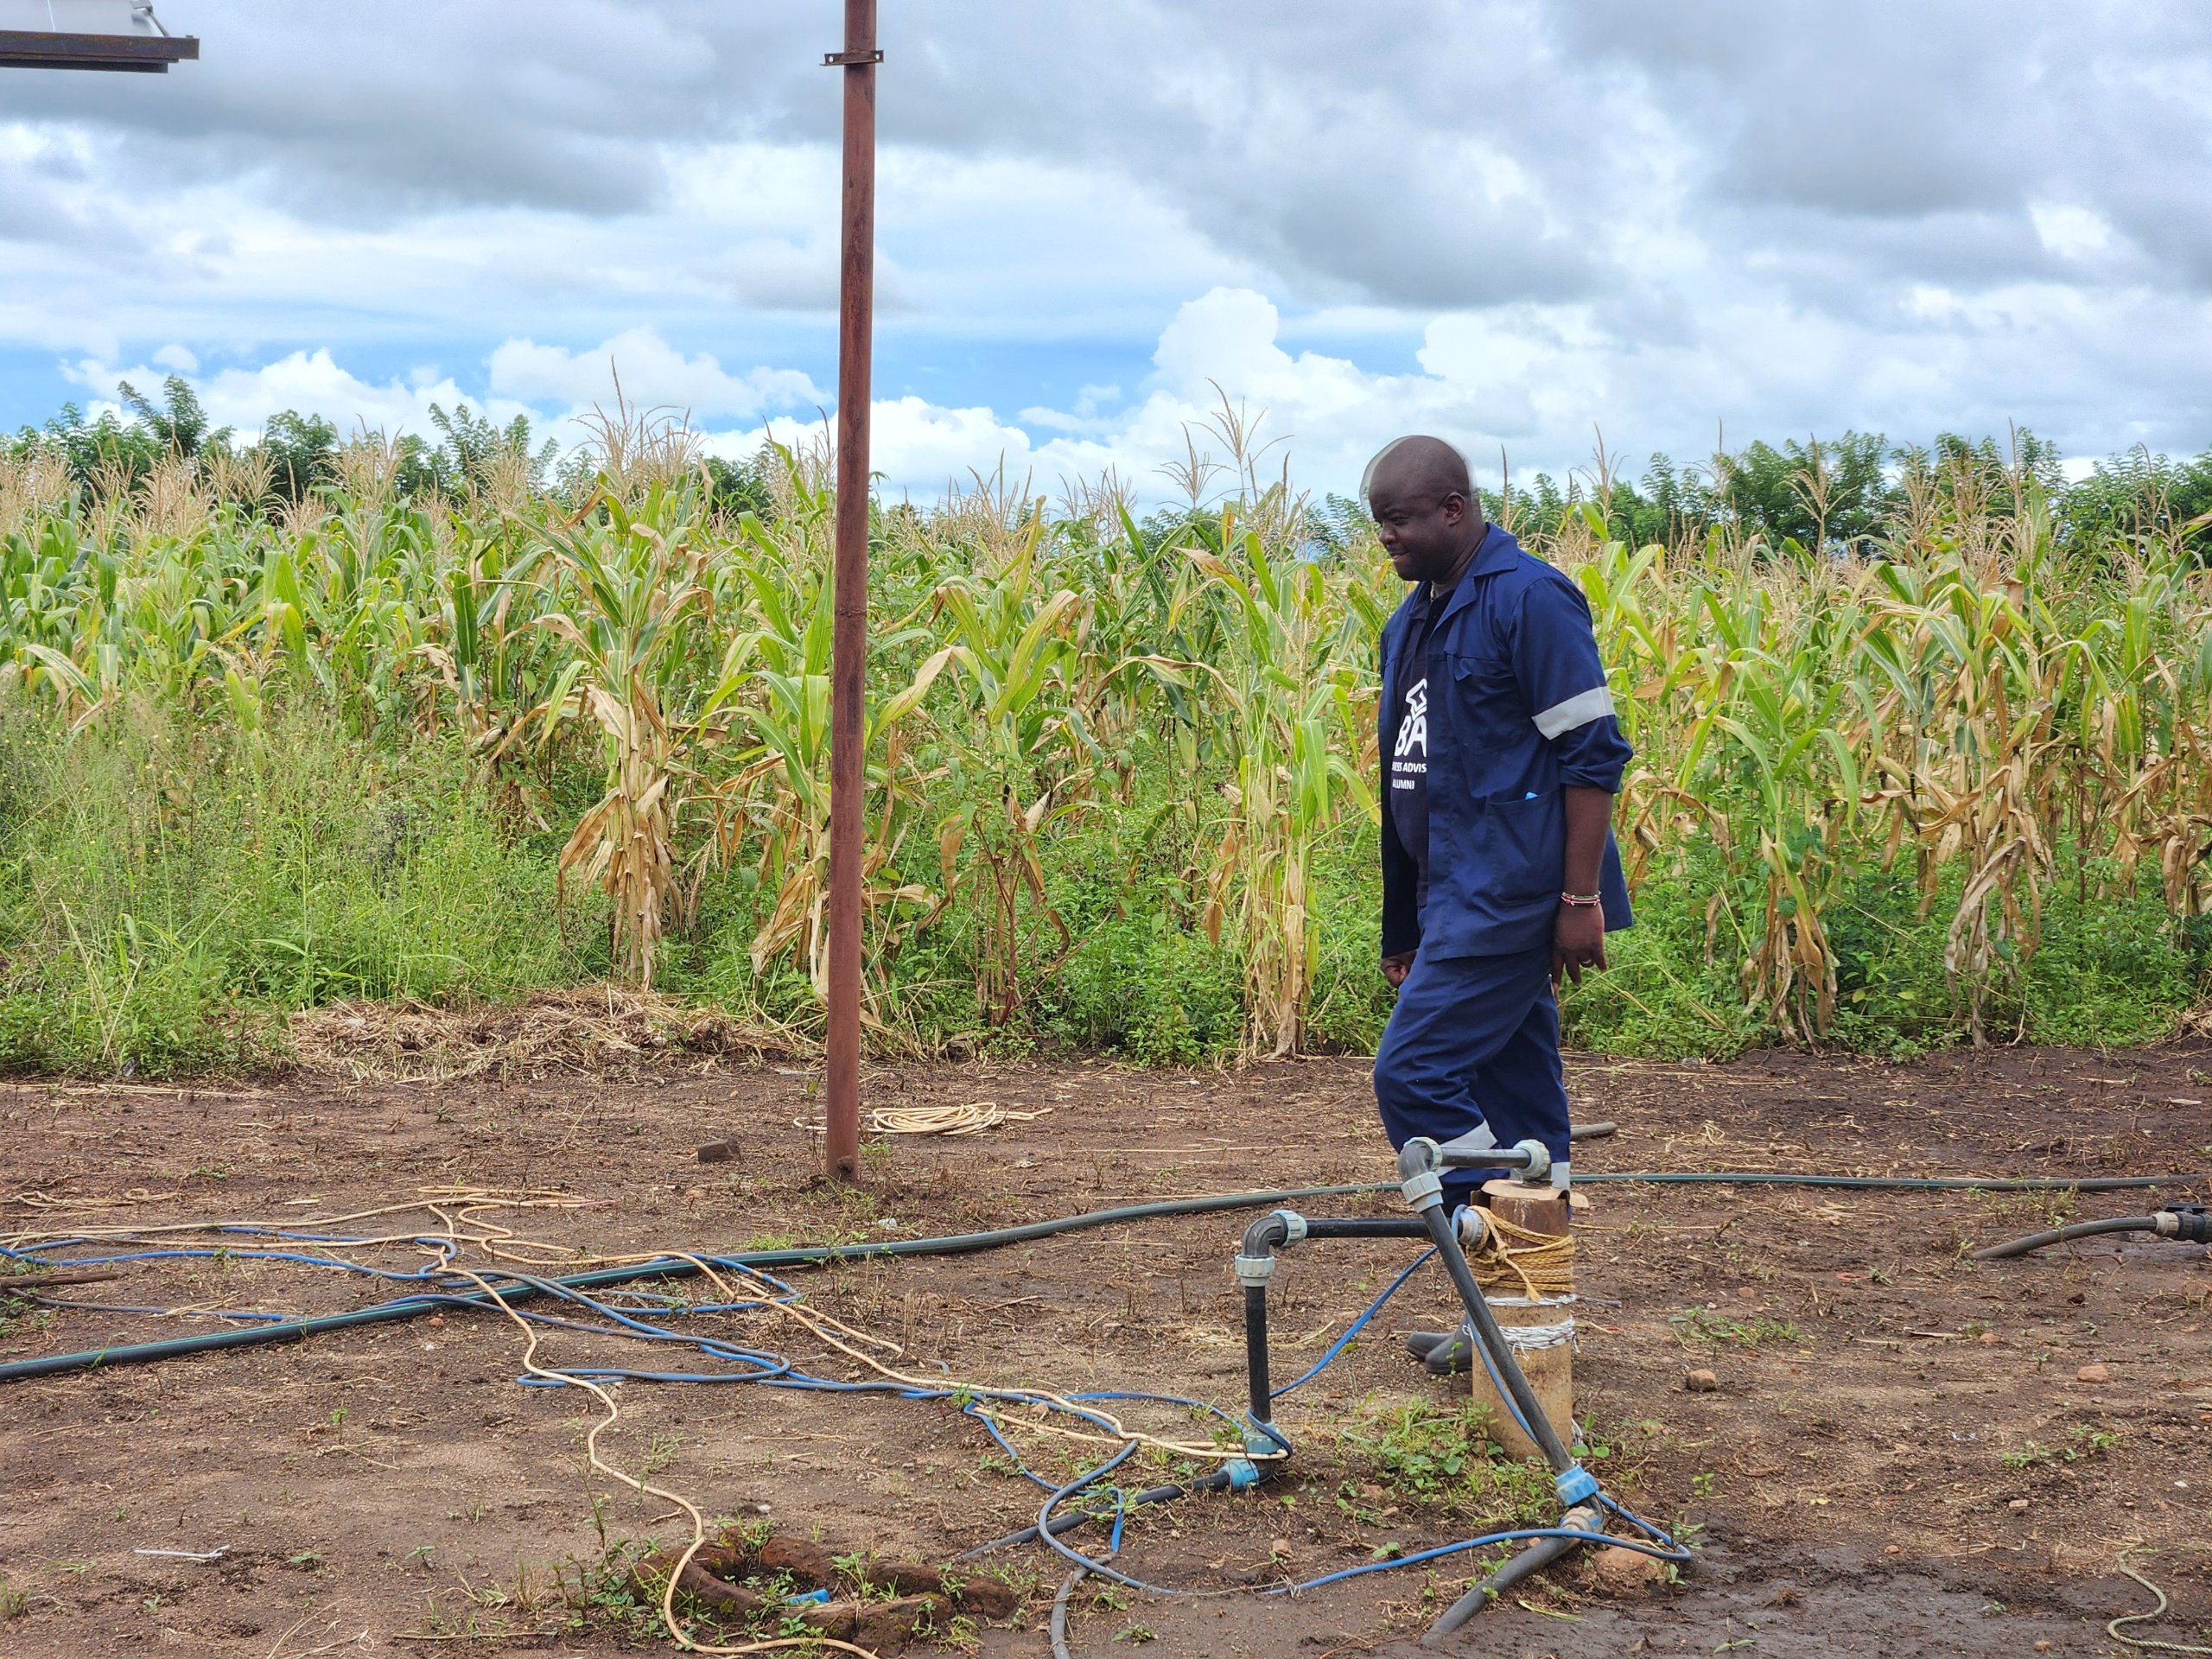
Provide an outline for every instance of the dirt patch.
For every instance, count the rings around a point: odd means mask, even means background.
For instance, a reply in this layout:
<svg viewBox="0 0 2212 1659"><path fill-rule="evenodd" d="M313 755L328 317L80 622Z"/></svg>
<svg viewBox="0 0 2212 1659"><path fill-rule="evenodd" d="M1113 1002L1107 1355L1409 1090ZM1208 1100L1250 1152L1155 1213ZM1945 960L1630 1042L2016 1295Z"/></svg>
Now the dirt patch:
<svg viewBox="0 0 2212 1659"><path fill-rule="evenodd" d="M2152 1605L2116 1567L2122 1550L2173 1599L2168 1620L2133 1634L2198 1643L2212 1616L2202 1498L2212 1480L2212 1263L2202 1249L2133 1240L1979 1267L1963 1251L2071 1216L2139 1211L2142 1195L1999 1197L1592 1185L1580 1238L1580 1404L1610 1487L1700 1547L1680 1583L1609 1589L1571 1567L1481 1615L1457 1650L1490 1655L2107 1655L2106 1619ZM0 1230L338 1213L450 1185L555 1190L593 1205L532 1215L531 1231L597 1253L941 1234L1156 1197L1388 1177L1363 1065L1335 1059L1230 1073L1135 1073L1105 1065L895 1066L868 1078L872 1104L1052 1109L974 1136L874 1142L858 1192L812 1179L817 1080L806 1065L688 1054L631 1081L508 1067L416 1084L316 1078L194 1089L20 1084L0 1090ZM639 1643L577 1586L612 1540L678 1540L671 1504L585 1480L577 1391L518 1388L521 1341L508 1322L459 1312L429 1321L13 1385L0 1393L2 1654L35 1656L137 1649L296 1659L310 1652L618 1652ZM1578 1118L1620 1121L1620 1137L1578 1149L1578 1170L1766 1168L1860 1173L2065 1174L2202 1170L2212 1163L2212 1050L2195 1042L2117 1055L2006 1049L1901 1065L1764 1054L1721 1067L1570 1062ZM1422 1449L1395 1427L1455 1398L1405 1358L1392 1332L1444 1321L1441 1275L1424 1269L1379 1325L1278 1414L1300 1449L1287 1478L1257 1493L1191 1500L1130 1521L1121 1562L1138 1576L1231 1596L1173 1600L1077 1592L1075 1652L1402 1654L1477 1568L1461 1556L1286 1599L1258 1590L1468 1535L1526 1494L1465 1491L1412 1464ZM1240 1402L1242 1326L1228 1261L1244 1217L1212 1216L1081 1234L990 1253L794 1274L810 1306L904 1344L906 1365L991 1383L1153 1391ZM932 1565L1033 1519L1041 1494L1012 1473L979 1425L942 1403L742 1387L627 1382L605 1452L702 1507ZM345 1274L239 1259L137 1263L61 1299L111 1306L339 1309L389 1294ZM1274 1288L1281 1365L1303 1370L1411 1255L1400 1243L1301 1245ZM0 1357L61 1351L215 1325L77 1306L29 1313L0 1332ZM1058 1565L1034 1548L1007 1554L1025 1611L976 1637L985 1654L1035 1654ZM639 1364L631 1345L553 1333L555 1363ZM838 1356L783 1332L780 1350L827 1376ZM1391 1213L1380 1201L1308 1206L1316 1213ZM702 1166L695 1147L734 1140L730 1160Z"/></svg>

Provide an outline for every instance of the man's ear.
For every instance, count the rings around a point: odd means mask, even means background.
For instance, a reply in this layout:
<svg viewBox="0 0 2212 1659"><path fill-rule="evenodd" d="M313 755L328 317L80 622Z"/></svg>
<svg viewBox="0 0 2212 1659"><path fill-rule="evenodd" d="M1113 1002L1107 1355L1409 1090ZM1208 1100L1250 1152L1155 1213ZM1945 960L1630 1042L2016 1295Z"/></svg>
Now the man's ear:
<svg viewBox="0 0 2212 1659"><path fill-rule="evenodd" d="M1465 521L1469 517L1470 505L1466 496L1456 491L1450 491L1444 496L1441 505L1443 517L1448 524L1456 525Z"/></svg>

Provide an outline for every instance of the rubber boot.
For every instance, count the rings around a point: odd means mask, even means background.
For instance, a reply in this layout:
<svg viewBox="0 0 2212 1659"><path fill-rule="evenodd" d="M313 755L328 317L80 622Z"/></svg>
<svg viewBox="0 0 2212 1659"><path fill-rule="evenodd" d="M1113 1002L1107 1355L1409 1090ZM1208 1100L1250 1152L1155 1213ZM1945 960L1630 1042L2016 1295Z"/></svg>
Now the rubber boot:
<svg viewBox="0 0 2212 1659"><path fill-rule="evenodd" d="M1408 1351L1419 1360L1432 1375L1442 1376L1465 1373L1473 1364L1473 1334L1465 1324L1452 1332L1408 1332L1404 1339Z"/></svg>

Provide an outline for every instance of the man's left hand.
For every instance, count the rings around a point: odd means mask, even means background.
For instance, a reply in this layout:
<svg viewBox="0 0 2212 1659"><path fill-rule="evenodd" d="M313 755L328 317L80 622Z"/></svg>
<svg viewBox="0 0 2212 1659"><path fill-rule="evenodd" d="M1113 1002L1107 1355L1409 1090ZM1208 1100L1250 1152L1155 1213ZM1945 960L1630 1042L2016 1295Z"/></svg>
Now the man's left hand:
<svg viewBox="0 0 2212 1659"><path fill-rule="evenodd" d="M1572 906L1560 904L1555 923L1551 975L1554 987L1568 977L1579 987L1585 969L1603 970L1607 967L1605 921L1602 906Z"/></svg>

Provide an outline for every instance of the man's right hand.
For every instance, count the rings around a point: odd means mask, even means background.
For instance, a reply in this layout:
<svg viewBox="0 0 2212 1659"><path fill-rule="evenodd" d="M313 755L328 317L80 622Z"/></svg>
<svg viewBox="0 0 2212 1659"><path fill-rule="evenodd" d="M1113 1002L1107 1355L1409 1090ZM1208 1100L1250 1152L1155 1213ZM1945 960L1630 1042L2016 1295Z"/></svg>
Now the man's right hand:
<svg viewBox="0 0 2212 1659"><path fill-rule="evenodd" d="M1388 982L1395 991L1402 987L1412 967L1415 953L1410 951L1391 956L1383 957L1381 961L1382 971Z"/></svg>

